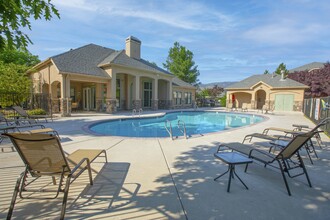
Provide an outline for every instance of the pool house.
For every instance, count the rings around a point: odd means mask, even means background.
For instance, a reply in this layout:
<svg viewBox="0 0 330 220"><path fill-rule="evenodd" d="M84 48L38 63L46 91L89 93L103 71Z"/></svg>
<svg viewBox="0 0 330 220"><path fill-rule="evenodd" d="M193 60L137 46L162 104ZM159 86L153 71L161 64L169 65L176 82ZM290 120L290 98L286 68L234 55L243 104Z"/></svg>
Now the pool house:
<svg viewBox="0 0 330 220"><path fill-rule="evenodd" d="M72 111L78 110L83 111L92 111L114 113L119 110L146 109L154 110L192 107L195 100L196 87L182 81L169 72L141 58L141 41L131 35L125 40L126 46L125 50L116 50L93 44L89 44L76 49L72 49L61 54L53 56L38 64L30 70L29 75L33 82L33 92L45 94L50 98L50 105L53 113L61 113L62 116L70 116Z"/></svg>
<svg viewBox="0 0 330 220"><path fill-rule="evenodd" d="M293 80L280 75L272 74L262 74L251 76L239 82L232 84L225 88L227 97L227 106L233 106L237 108L242 108L243 104L249 109L262 109L263 106L265 106L269 109L273 109L277 111L302 111L303 104L304 98L304 90L310 87L303 84Z"/></svg>

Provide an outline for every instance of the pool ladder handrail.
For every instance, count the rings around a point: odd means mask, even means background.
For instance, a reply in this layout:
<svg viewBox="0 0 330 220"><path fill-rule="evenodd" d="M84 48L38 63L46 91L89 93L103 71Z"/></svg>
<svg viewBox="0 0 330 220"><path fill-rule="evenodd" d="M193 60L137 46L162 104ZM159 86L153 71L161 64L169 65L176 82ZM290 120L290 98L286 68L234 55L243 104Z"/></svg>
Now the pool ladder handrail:
<svg viewBox="0 0 330 220"><path fill-rule="evenodd" d="M167 119L164 123L165 128L168 133L169 134L171 139L173 140L173 136L171 122L168 120ZM169 127L168 125L169 122Z"/></svg>
<svg viewBox="0 0 330 220"><path fill-rule="evenodd" d="M132 117L133 117L137 114L137 110L135 109L133 109L132 112ZM141 107L138 112L139 116L140 118L143 112L143 110Z"/></svg>
<svg viewBox="0 0 330 220"><path fill-rule="evenodd" d="M180 131L180 132L184 134L185 139L188 139L186 129L185 122L182 120L178 120L178 125L177 123L178 128ZM181 128L182 126L183 128L184 129Z"/></svg>
<svg viewBox="0 0 330 220"><path fill-rule="evenodd" d="M197 103L194 103L194 104L193 108L194 106L194 110L195 112L198 108L198 107Z"/></svg>

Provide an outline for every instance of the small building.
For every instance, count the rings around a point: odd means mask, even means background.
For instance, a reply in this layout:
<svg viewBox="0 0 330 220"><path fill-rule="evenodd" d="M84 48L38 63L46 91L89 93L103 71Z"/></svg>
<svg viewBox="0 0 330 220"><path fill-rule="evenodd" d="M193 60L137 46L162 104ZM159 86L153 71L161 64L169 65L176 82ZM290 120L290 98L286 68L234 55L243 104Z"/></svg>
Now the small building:
<svg viewBox="0 0 330 220"><path fill-rule="evenodd" d="M35 93L47 94L50 98L50 106L53 112L59 112L64 116L69 116L73 108L81 110L113 113L119 110L146 109L156 110L161 109L192 107L195 100L196 87L182 81L169 72L141 58L141 40L131 36L126 39L126 49L118 51L108 48L93 44L86 45L49 58L33 67L29 74L33 82L33 89Z"/></svg>
<svg viewBox="0 0 330 220"><path fill-rule="evenodd" d="M234 107L241 108L243 103L247 104L248 108L253 109L261 109L265 105L267 108L276 110L277 111L301 111L302 109L304 97L304 90L310 87L280 75L272 74L262 74L260 75L254 75L243 80L239 82L232 84L225 88L226 92L227 99L226 103L227 107L233 105Z"/></svg>

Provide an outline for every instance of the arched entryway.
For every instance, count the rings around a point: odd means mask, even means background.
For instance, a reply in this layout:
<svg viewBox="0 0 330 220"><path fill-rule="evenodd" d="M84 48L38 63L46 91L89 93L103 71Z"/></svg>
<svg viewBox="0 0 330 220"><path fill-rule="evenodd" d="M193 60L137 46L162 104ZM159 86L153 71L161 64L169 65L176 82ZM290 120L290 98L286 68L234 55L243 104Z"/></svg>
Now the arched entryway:
<svg viewBox="0 0 330 220"><path fill-rule="evenodd" d="M263 105L265 105L266 96L266 92L263 90L258 90L256 93L257 109L262 109Z"/></svg>

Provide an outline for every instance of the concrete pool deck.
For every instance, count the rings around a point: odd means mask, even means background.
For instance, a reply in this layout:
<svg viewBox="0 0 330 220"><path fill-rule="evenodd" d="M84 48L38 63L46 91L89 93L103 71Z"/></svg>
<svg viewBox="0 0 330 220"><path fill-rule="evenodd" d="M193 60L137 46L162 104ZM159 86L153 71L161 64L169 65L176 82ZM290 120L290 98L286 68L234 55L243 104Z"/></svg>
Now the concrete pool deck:
<svg viewBox="0 0 330 220"><path fill-rule="evenodd" d="M308 187L306 179L303 175L293 179L287 178L293 196L288 196L281 174L272 168L265 168L257 162L250 165L248 172L244 174L244 166L237 166L237 172L250 189L248 190L236 179L232 180L230 193L226 193L228 176L219 179L215 183L212 179L227 170L227 165L215 159L213 155L216 151L219 143L236 141L241 142L246 134L261 132L267 127L273 127L292 128L292 124L308 124L311 128L315 126L311 121L304 117L302 113L276 113L272 115L265 115L269 119L259 124L238 129L214 133L188 139L180 138L173 141L169 138L130 138L103 136L95 136L84 131L83 127L92 122L125 116L130 117L130 113L120 113L112 115L94 113L90 114L83 114L77 113L68 118L59 118L45 125L58 131L62 139L62 145L65 151L70 153L77 149L84 148L106 149L109 163L105 164L102 157L92 164L94 181L94 185L90 187L86 172L75 181L70 187L65 219L190 219L194 220L217 219L330 219L330 139L322 133L322 139L326 145L321 149L316 145L318 159L312 154L314 164L310 163L304 150L302 153L313 187ZM9 147L4 153L0 153L0 187L0 219L4 219L7 213L17 176L24 170L23 163L16 152L11 152ZM59 219L62 197L61 193L58 198L53 200L39 199L18 199L13 214L13 219ZM44 179L40 184L46 185L51 184L51 179ZM142 116L158 114L161 112L145 112ZM8 141L0 146L11 146ZM254 142L262 142L259 138ZM257 112L248 112L252 114Z"/></svg>

